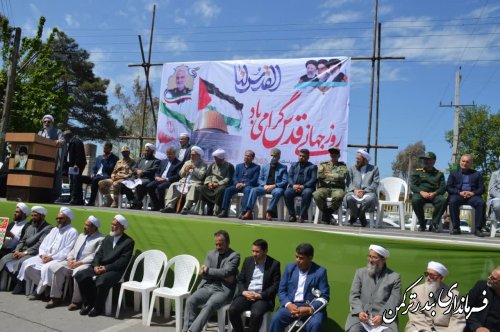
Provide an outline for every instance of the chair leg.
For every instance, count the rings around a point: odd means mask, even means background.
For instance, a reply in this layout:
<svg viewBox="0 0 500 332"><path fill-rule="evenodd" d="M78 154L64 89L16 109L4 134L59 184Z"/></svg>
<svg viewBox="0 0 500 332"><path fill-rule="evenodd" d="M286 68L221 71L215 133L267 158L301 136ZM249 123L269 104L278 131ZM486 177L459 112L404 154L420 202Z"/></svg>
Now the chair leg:
<svg viewBox="0 0 500 332"><path fill-rule="evenodd" d="M145 290L143 290L141 295L142 301L142 324L145 325L146 325L149 314L148 309L149 311L149 291Z"/></svg>
<svg viewBox="0 0 500 332"><path fill-rule="evenodd" d="M105 308L105 315L110 316L112 315L112 304L113 292L113 288L111 288L108 293L108 295L106 299ZM120 299L119 304L121 304L121 300ZM118 309L117 312L118 314Z"/></svg>
<svg viewBox="0 0 500 332"><path fill-rule="evenodd" d="M141 302L140 293L136 292L134 292L134 311L136 311L136 312L140 310L140 304Z"/></svg>
<svg viewBox="0 0 500 332"><path fill-rule="evenodd" d="M183 299L181 298L179 298L175 300L175 306L176 332L181 332L181 331L183 327Z"/></svg>
<svg viewBox="0 0 500 332"><path fill-rule="evenodd" d="M171 317L171 299L165 298L164 301L164 317L167 319Z"/></svg>
<svg viewBox="0 0 500 332"><path fill-rule="evenodd" d="M156 294L153 292L151 296L151 300L150 304L149 311L147 318L146 324L144 325L149 326L150 326L152 318L152 316L154 309L157 298L156 299Z"/></svg>
<svg viewBox="0 0 500 332"><path fill-rule="evenodd" d="M404 213L404 204L402 203L398 206L400 217L400 226L401 230L405 230Z"/></svg>
<svg viewBox="0 0 500 332"><path fill-rule="evenodd" d="M316 206L314 217L314 224L318 224L320 218L322 218L322 214L321 210L317 207Z"/></svg>
<svg viewBox="0 0 500 332"><path fill-rule="evenodd" d="M119 299L118 298L117 308L115 316L116 319L118 319L120 310L121 308L122 301L124 290L123 288L120 288ZM109 294L111 294L112 294L112 290L111 288L110 293L108 294L108 298L110 296ZM107 306L107 304L108 300L106 300L106 308ZM106 309L107 312L107 308Z"/></svg>

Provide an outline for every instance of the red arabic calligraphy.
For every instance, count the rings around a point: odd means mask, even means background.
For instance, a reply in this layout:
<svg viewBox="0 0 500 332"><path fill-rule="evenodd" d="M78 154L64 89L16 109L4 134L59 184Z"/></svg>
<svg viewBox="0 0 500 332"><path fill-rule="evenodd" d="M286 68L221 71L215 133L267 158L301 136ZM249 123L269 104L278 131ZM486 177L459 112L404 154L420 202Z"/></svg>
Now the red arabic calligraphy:
<svg viewBox="0 0 500 332"><path fill-rule="evenodd" d="M260 110L260 99L255 107L251 107L250 114L250 121L251 129L250 136L252 140L256 141L261 139L264 147L268 149L278 146L289 145L295 146L294 154L299 155L300 148L308 148L310 151L310 156L315 156L328 155L328 148L333 147L339 147L342 142L342 137L338 138L334 133L335 126L332 122L329 127L329 132L327 135L321 134L314 135L315 127L308 123L308 113L286 115L287 109L300 98L302 91L296 91L288 101L276 112L271 111L267 112Z"/></svg>

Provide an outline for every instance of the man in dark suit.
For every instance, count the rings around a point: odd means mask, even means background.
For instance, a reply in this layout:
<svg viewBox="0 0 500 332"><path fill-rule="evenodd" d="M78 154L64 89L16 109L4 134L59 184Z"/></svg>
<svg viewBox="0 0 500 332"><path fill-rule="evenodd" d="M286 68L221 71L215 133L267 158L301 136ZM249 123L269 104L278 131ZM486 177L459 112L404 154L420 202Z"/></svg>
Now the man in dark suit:
<svg viewBox="0 0 500 332"><path fill-rule="evenodd" d="M142 182L135 187L135 193L123 183L121 185L121 192L126 195L128 200L131 202L130 209L142 209L143 205L142 200L147 193L146 188L147 185L154 180L154 177L160 165L160 160L154 157L156 146L150 143L145 144L144 157L139 160L132 168L133 178L135 180L140 179Z"/></svg>
<svg viewBox="0 0 500 332"><path fill-rule="evenodd" d="M126 218L121 215L116 215L112 221L110 234L106 236L97 252L91 265L87 268L77 273L74 277L81 291L83 305L80 314L94 317L102 314L104 310L104 305L109 292L121 279L133 255L134 244L134 240L124 233L128 226L128 222Z"/></svg>
<svg viewBox="0 0 500 332"><path fill-rule="evenodd" d="M246 206L242 206L242 214L239 219L246 220L253 220L253 209L258 197L267 194L271 194L272 198L266 212L266 220L270 221L272 217L271 214L274 209L283 195L288 182L287 181L287 168L284 164L278 163L281 156L281 152L278 148L273 148L270 153L271 161L269 164L265 164L261 167L257 187L252 188L249 195Z"/></svg>
<svg viewBox="0 0 500 332"><path fill-rule="evenodd" d="M173 182L180 180L180 176L179 172L183 163L176 157L176 151L174 147L169 147L166 152L167 158L161 161L157 172L156 172L154 181L148 183L146 187L152 203L152 210L157 211L164 208L165 192Z"/></svg>
<svg viewBox="0 0 500 332"><path fill-rule="evenodd" d="M212 313L231 301L236 287L236 277L240 260L240 255L229 247L230 243L229 234L223 230L219 230L214 234L215 250L209 251L206 257L205 262L200 268L200 272L202 279L197 290L186 300L186 308L184 316L184 322L182 331L201 332ZM198 309L201 305L201 310Z"/></svg>
<svg viewBox="0 0 500 332"><path fill-rule="evenodd" d="M449 176L447 182L447 189L449 196L449 200L450 214L453 227L452 234L461 234L460 227L460 213L459 209L461 205L471 205L475 210L475 218L474 222L476 227L475 236L483 237L484 228L484 217L485 203L481 196L485 189L482 174L476 170L472 169L473 159L472 155L468 154L464 154L460 160L460 169L452 171Z"/></svg>
<svg viewBox="0 0 500 332"><path fill-rule="evenodd" d="M85 154L84 145L81 139L73 134L70 130L66 130L63 134L64 140L68 144L67 153L65 160L64 172L69 174L69 168L72 168L74 173L70 175L70 191L71 199L69 203L72 205L83 205L84 203L82 187L82 173L87 163Z"/></svg>
<svg viewBox="0 0 500 332"><path fill-rule="evenodd" d="M251 150L246 150L244 156L244 162L240 164L236 165L235 172L233 178L233 184L225 188L223 200L222 199L221 211L217 217L224 218L228 217L229 210L232 196L238 193L243 193L243 197L241 203L241 207L245 206L251 189L257 186L257 182L260 170L260 166L254 163L255 153Z"/></svg>
<svg viewBox="0 0 500 332"><path fill-rule="evenodd" d="M316 187L317 175L317 166L310 162L309 161L309 149L301 149L299 152L299 160L291 165L288 175L288 187L285 191L284 198L289 214L289 222L296 222L297 220L295 209L295 196L301 196L300 213L300 217L299 222L307 220L308 218L307 212L312 199L312 194Z"/></svg>
<svg viewBox="0 0 500 332"><path fill-rule="evenodd" d="M320 301L312 301L316 298L312 290L319 290L323 299L329 302L329 287L327 273L324 268L313 262L314 250L313 246L308 243L302 243L297 246L296 251L296 263L289 263L286 267L280 282L278 294L280 302L280 306L273 316L270 325L270 332L284 332L286 327L292 323L296 319L306 319L311 315L322 305ZM324 308L312 317L307 325L307 332L320 332L326 317L326 310Z"/></svg>
<svg viewBox="0 0 500 332"><path fill-rule="evenodd" d="M116 164L118 160L118 158L112 151L113 146L111 142L106 142L103 146L103 153L104 154L97 156L95 165L92 170L91 181L91 193L87 206L95 206L95 201L99 187L98 185L101 180L108 179L110 178Z"/></svg>
<svg viewBox="0 0 500 332"><path fill-rule="evenodd" d="M280 278L280 263L271 257L267 255L268 249L268 242L262 239L257 239L252 246L252 256L246 258L241 271L237 277L238 287L237 295L233 300L229 309L229 318L235 332L243 332L242 313L248 310L251 310L250 332L259 332L265 313L273 310L275 298L278 289Z"/></svg>

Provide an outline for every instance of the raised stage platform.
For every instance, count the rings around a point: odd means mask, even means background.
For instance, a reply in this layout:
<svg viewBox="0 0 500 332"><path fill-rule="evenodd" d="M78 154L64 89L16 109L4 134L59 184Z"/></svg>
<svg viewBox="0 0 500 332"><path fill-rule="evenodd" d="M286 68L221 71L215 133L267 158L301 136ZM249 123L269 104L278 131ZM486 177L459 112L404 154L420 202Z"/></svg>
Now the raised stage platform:
<svg viewBox="0 0 500 332"><path fill-rule="evenodd" d="M479 238L471 234L453 235L446 233L415 232L392 229L375 229L356 227L344 227L303 223L299 224L283 222L259 220L250 222L232 218L224 219L190 215L163 214L158 212L103 208L72 207L75 214L74 226L81 231L84 220L90 215L96 215L101 221L103 233L108 233L113 216L118 213L123 214L129 221L129 228L127 232L136 242L136 254L149 249L162 249L169 258L179 254L191 254L203 263L207 251L214 248L213 233L219 229L226 229L231 237L231 247L240 253L243 258L250 255L251 243L258 238L266 239L269 243L269 254L281 262L283 271L285 263L294 262L295 248L300 242L310 242L315 248L315 262L327 268L330 287L331 301L328 307L328 323L324 331L343 331L349 308L349 290L356 269L366 265L367 261L368 246L373 243L382 245L390 251L391 255L388 261L388 266L401 274L403 291L418 279L426 269L427 262L431 260L439 261L447 266L450 272L445 281L450 285L456 282L461 293L465 295L478 279L485 279L494 266L500 266L500 238ZM12 202L0 201L0 216L12 217L16 202ZM48 219L53 225L59 208L57 205L45 205L49 211ZM400 331L404 330L406 316L399 316Z"/></svg>

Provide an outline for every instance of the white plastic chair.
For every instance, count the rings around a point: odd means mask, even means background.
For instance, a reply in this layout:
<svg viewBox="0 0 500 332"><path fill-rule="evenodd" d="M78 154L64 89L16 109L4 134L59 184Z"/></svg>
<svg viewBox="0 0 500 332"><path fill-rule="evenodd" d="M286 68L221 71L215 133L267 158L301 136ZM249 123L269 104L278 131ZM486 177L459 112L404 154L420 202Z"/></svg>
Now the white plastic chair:
<svg viewBox="0 0 500 332"><path fill-rule="evenodd" d="M189 296L196 282L199 272L200 265L197 259L190 255L178 255L169 260L165 268L161 278L160 285L163 285L169 270L174 265L174 281L172 287L167 287L163 286L154 290L152 294L148 318L145 326L150 326L154 307L157 303L157 313L159 313L159 302L157 298L163 298L168 299L165 304L165 317L170 318L171 299L175 301L176 332L180 332L182 328L184 300ZM190 284L193 274L195 275L194 281Z"/></svg>
<svg viewBox="0 0 500 332"><path fill-rule="evenodd" d="M379 200L377 220L377 224L381 227L382 223L384 213L383 208L384 205L393 206L397 206L400 217L400 225L402 230L404 230L404 202L406 202L408 193L408 187L405 181L399 178L395 177L388 177L381 180L377 189L377 196L379 196L380 192L384 192L386 200ZM399 200L402 187L404 192L404 197L403 202Z"/></svg>
<svg viewBox="0 0 500 332"><path fill-rule="evenodd" d="M262 204L261 203L262 208L263 218L265 218L265 214L267 210L268 204L272 198L272 194L266 194L259 197L258 201L261 200ZM285 207L284 200L284 196L281 196L278 202L277 207L278 220L283 221L284 219L284 213Z"/></svg>
<svg viewBox="0 0 500 332"><path fill-rule="evenodd" d="M314 210L315 204L315 203L313 199L312 198L309 206L308 209L308 220L309 222L313 222L314 220L314 214L315 208ZM297 196L295 197L294 198L294 207L301 206L302 202L302 198L301 196ZM284 220L288 220L289 216L289 214L288 210L285 205L284 210ZM305 220L302 220L302 222L305 222Z"/></svg>
<svg viewBox="0 0 500 332"><path fill-rule="evenodd" d="M160 273L167 263L167 257L161 250L148 250L139 255L134 262L129 280L121 284L117 309L115 318L118 318L123 296L124 290L128 290L142 294L142 323L145 325L147 321L149 305L149 293L155 289L158 286ZM141 261L144 261L144 271L142 281L135 281L133 280L137 267ZM134 301L134 310L138 311L138 301Z"/></svg>
<svg viewBox="0 0 500 332"><path fill-rule="evenodd" d="M322 217L323 213L316 205L315 209L314 218L314 224L318 224L319 221ZM343 212L342 208L342 204L341 204L337 212L338 224L339 226L343 226L342 221ZM333 198L329 197L327 198L327 202L331 202Z"/></svg>

